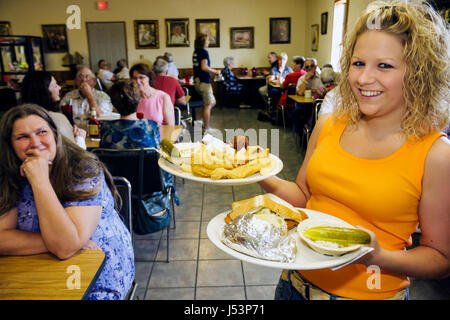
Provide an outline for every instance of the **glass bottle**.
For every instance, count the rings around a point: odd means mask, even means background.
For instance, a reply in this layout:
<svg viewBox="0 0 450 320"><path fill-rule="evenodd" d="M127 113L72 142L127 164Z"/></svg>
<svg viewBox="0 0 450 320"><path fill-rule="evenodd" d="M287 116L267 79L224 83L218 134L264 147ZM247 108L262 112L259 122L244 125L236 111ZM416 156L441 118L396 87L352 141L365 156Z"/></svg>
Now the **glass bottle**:
<svg viewBox="0 0 450 320"><path fill-rule="evenodd" d="M95 109L91 110L91 116L88 123L89 135L91 139L91 140L98 141L100 140L100 122L97 118Z"/></svg>

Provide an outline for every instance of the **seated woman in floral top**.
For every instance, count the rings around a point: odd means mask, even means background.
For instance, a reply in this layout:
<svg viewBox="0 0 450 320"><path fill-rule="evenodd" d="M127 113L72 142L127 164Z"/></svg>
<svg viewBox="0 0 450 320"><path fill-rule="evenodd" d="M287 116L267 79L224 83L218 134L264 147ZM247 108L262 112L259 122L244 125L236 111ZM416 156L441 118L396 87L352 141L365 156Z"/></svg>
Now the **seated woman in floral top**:
<svg viewBox="0 0 450 320"><path fill-rule="evenodd" d="M139 88L136 81L130 79L116 82L110 89L110 94L112 103L121 116L119 120L105 121L101 121L101 137L100 148L121 149L150 148L160 148L160 140L159 127L157 123L148 119L138 119L137 114L137 109L141 98ZM166 187L171 186L175 190L175 186L172 175L163 170L163 176ZM174 195L177 205L179 201L175 191Z"/></svg>
<svg viewBox="0 0 450 320"><path fill-rule="evenodd" d="M224 79L223 82L223 87L225 91L225 92L229 93L230 92L241 92L245 89L243 85L238 83L237 79L232 70L234 66L234 58L232 57L226 57L223 61L225 67L222 71L221 73Z"/></svg>
<svg viewBox="0 0 450 320"><path fill-rule="evenodd" d="M50 252L60 259L68 259L82 249L102 250L106 255L105 265L87 298L93 300L113 300L124 299L132 284L135 272L134 263L134 253L130 234L114 207L118 194L110 174L106 168L95 155L80 148L64 136L58 131L55 123L45 109L33 104L26 104L9 109L3 116L0 122L1 131L0 136L0 198L0 255L29 255Z"/></svg>

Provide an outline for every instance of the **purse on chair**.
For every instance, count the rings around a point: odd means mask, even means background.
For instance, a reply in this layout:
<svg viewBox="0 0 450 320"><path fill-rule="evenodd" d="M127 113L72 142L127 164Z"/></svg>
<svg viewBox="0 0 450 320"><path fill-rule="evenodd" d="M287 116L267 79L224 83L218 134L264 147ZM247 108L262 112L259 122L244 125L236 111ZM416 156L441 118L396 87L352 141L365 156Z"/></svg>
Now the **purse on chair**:
<svg viewBox="0 0 450 320"><path fill-rule="evenodd" d="M135 208L134 230L136 234L142 235L157 232L170 226L171 220L171 194L169 193L156 192L149 197L134 203L136 203L137 208Z"/></svg>

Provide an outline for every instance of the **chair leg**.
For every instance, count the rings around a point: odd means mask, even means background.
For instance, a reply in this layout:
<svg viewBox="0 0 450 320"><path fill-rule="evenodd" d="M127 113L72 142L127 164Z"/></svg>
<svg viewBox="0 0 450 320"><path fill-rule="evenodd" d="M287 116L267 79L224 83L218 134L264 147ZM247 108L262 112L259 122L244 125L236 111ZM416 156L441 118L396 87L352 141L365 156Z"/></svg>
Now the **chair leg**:
<svg viewBox="0 0 450 320"><path fill-rule="evenodd" d="M166 262L169 263L169 259L170 249L169 237L170 225L167 228L167 253Z"/></svg>
<svg viewBox="0 0 450 320"><path fill-rule="evenodd" d="M282 116L283 126L284 130L286 128L285 115L285 107L283 104L281 107Z"/></svg>
<svg viewBox="0 0 450 320"><path fill-rule="evenodd" d="M172 213L173 225L173 229L176 229L176 224L175 209L175 205L173 195L171 198L171 209Z"/></svg>

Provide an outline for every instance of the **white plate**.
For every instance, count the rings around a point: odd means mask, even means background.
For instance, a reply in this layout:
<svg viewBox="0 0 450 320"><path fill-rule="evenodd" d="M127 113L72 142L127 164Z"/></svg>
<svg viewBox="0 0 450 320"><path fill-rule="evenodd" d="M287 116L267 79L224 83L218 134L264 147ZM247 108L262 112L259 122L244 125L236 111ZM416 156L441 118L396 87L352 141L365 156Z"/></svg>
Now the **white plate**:
<svg viewBox="0 0 450 320"><path fill-rule="evenodd" d="M168 160L161 157L158 162L160 168L167 172L179 177L190 180L198 182L207 184L222 185L234 186L235 185L242 185L254 183L268 178L277 174L281 171L283 167L283 163L279 158L274 155L270 154L269 157L276 160L276 168L271 172L265 175L261 175L260 173L257 173L242 179L225 179L213 180L209 178L195 176L192 173L186 172L180 169L179 166L169 162Z"/></svg>
<svg viewBox="0 0 450 320"><path fill-rule="evenodd" d="M219 249L240 260L259 265L280 269L303 270L309 270L329 268L336 269L345 265L359 258L374 249L365 246L356 251L351 252L340 256L329 256L317 253L300 239L295 228L288 232L296 239L297 248L297 252L295 261L291 263L276 262L257 258L241 253L230 248L223 243L220 239L220 235L225 224L224 219L230 211L219 214L208 223L207 230L207 234L209 238ZM309 219L328 219L338 221L348 225L349 224L340 219L321 212L301 208L308 215Z"/></svg>

